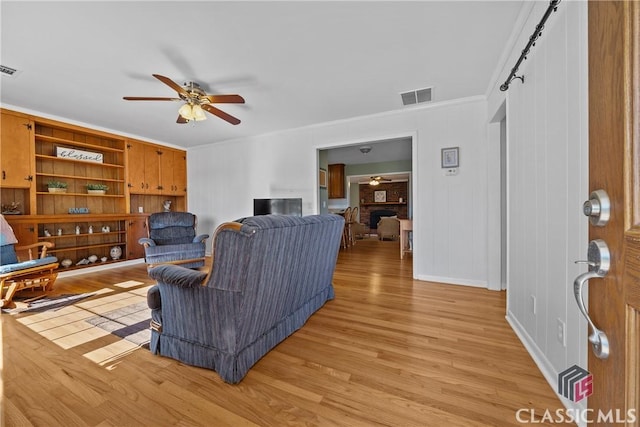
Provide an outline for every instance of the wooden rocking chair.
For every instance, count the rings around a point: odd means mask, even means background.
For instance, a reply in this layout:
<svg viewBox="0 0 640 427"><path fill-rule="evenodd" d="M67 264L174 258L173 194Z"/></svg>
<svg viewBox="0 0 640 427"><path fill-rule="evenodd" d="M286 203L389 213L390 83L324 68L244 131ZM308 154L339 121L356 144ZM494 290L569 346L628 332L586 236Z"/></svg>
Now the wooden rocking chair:
<svg viewBox="0 0 640 427"><path fill-rule="evenodd" d="M58 274L56 270L59 264L56 257L46 255L47 249L54 247L54 243L48 242L40 242L29 245L21 246L15 246L12 244L1 246L0 284L2 297L0 307L5 307L10 304L16 292L26 289L40 288L44 291L49 291L53 289L53 286ZM23 253L23 251L27 252L29 259L21 262L15 252ZM37 249L34 256L34 249L41 248L39 258Z"/></svg>

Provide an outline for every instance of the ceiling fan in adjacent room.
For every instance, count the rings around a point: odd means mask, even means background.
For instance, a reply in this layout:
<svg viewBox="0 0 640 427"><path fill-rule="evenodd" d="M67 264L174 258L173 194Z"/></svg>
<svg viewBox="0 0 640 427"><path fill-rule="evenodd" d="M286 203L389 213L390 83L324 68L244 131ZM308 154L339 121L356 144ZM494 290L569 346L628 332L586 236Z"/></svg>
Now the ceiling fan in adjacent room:
<svg viewBox="0 0 640 427"><path fill-rule="evenodd" d="M161 97L123 97L124 100L135 101L185 101L178 111L178 116L177 123L187 123L191 121L200 121L206 119L205 111L218 117L234 125L240 124L240 120L213 106L212 104L223 103L245 103L245 101L241 96L236 94L220 95L212 95L205 93L197 83L193 82L186 82L182 87L164 75L153 74L153 76L173 89L178 93L179 98Z"/></svg>
<svg viewBox="0 0 640 427"><path fill-rule="evenodd" d="M369 182L369 185L374 186L380 185L381 181L391 181L391 179L385 178L381 176L372 176Z"/></svg>

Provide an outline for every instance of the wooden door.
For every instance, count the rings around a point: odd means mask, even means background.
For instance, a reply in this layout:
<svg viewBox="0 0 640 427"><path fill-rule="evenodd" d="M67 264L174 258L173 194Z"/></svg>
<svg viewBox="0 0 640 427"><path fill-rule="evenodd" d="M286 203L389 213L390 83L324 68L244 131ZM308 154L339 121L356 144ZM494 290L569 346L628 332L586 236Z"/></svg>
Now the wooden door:
<svg viewBox="0 0 640 427"><path fill-rule="evenodd" d="M640 29L640 3L635 1L591 1L588 6L589 58L589 191L604 189L611 199L611 219L605 226L589 226L589 239L603 239L611 251L611 267L605 278L589 280L589 313L596 326L607 334L611 352L607 359L599 359L589 350L589 371L593 376L593 394L587 399L594 425L611 425L605 420L597 420L598 411L620 413L620 417L630 425L638 425L640 402L639 376L640 370L640 108Z"/></svg>
<svg viewBox="0 0 640 427"><path fill-rule="evenodd" d="M30 188L33 182L33 177L32 164L33 152L31 143L32 139L33 125L28 118L3 112L0 116L1 123L0 124L0 186L8 188Z"/></svg>

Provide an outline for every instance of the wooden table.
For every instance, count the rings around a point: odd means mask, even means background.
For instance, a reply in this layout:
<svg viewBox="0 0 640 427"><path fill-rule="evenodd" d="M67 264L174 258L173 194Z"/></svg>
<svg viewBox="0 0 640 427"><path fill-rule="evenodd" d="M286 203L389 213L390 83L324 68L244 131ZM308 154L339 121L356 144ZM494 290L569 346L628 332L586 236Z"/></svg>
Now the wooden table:
<svg viewBox="0 0 640 427"><path fill-rule="evenodd" d="M412 246L409 246L409 232L412 231L412 219L399 219L400 225L400 259L403 259L405 253L412 253Z"/></svg>

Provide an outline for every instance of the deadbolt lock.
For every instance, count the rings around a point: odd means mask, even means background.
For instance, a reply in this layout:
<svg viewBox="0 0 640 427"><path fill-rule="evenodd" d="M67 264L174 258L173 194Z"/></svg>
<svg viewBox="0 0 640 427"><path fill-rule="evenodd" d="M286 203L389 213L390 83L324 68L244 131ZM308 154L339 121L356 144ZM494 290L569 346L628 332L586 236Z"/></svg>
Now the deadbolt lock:
<svg viewBox="0 0 640 427"><path fill-rule="evenodd" d="M591 193L588 201L584 202L583 207L583 211L584 215L588 216L592 225L597 226L603 226L610 220L610 211L611 207L610 200L605 190L596 190Z"/></svg>

